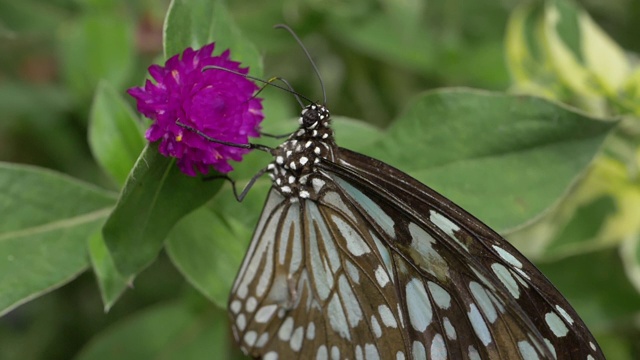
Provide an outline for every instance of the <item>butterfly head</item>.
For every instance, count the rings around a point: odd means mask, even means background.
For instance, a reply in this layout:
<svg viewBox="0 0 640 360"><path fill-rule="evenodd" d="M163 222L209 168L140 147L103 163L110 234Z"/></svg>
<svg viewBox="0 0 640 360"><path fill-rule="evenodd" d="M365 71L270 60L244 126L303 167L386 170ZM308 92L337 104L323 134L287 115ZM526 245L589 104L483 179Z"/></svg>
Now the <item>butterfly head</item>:
<svg viewBox="0 0 640 360"><path fill-rule="evenodd" d="M313 130L319 128L328 128L330 125L330 114L328 110L325 106L317 104L310 104L303 109L300 116L299 121L301 127L307 130Z"/></svg>

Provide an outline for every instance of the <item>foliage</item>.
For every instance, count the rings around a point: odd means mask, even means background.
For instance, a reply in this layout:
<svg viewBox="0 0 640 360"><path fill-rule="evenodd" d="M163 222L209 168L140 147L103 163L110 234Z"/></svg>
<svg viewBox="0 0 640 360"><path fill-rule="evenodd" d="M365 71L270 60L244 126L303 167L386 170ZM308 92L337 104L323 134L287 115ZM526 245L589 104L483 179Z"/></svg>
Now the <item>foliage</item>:
<svg viewBox="0 0 640 360"><path fill-rule="evenodd" d="M551 0L532 3L477 1L398 2L394 1L283 1L229 3L208 0L138 1L0 1L0 54L0 87L1 131L0 211L0 358L206 358L214 355L240 359L226 332L226 298L269 187L268 179L260 179L241 205L236 202L227 184L182 176L174 163L144 144L142 132L149 122L137 116L124 89L142 83L146 65L215 40L217 54L226 48L256 76L287 78L296 90L314 99L320 96L319 86L301 50L285 32L270 30L275 23L286 22L302 37L323 75L339 145L382 159L433 187L505 234L559 287L590 327L610 359L638 358L640 324L631 320L640 313L640 190L637 179L640 160L640 67L631 52L640 50L640 45L619 34L636 32L639 8L624 0L612 1L609 8L584 9L569 0ZM264 89L265 133L286 133L295 128L296 104L288 93ZM265 154L253 152L230 175L242 185L270 160ZM607 32L590 14L606 20Z"/></svg>

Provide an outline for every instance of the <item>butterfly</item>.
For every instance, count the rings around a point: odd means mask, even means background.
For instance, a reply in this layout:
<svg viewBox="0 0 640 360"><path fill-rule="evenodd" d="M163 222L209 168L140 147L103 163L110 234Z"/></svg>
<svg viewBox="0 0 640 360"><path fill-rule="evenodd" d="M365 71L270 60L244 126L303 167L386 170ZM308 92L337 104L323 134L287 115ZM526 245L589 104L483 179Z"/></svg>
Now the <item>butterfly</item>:
<svg viewBox="0 0 640 360"><path fill-rule="evenodd" d="M245 355L266 360L285 359L397 359L604 359L604 355L589 330L569 303L535 266L495 231L445 197L401 171L380 161L338 146L335 141L325 95L324 104L312 103L304 107L299 118L300 128L275 149L261 148L273 154L273 161L265 169L273 181L251 242L233 286L229 301L229 315L233 335Z"/></svg>

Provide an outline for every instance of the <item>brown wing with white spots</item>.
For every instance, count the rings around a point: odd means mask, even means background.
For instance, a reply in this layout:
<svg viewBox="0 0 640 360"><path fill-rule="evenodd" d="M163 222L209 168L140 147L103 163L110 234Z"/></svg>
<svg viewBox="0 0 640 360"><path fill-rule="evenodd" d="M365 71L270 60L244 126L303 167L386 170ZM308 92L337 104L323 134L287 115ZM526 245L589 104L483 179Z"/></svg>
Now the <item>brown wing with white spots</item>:
<svg viewBox="0 0 640 360"><path fill-rule="evenodd" d="M539 270L504 239L477 219L434 191L391 166L365 156L341 148L336 162L323 162L319 165L351 199L373 230L372 235L389 253L386 266L398 295L400 310L394 311L401 319L405 330L404 339L409 341L407 351L417 358L450 358L533 359L537 358L562 359L605 359L594 338L572 307Z"/></svg>

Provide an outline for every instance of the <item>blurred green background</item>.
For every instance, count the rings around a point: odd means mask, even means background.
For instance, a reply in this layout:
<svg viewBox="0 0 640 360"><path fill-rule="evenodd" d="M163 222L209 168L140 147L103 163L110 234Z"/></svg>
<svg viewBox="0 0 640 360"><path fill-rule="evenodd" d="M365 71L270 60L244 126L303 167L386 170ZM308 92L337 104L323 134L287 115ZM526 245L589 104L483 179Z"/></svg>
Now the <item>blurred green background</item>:
<svg viewBox="0 0 640 360"><path fill-rule="evenodd" d="M275 23L287 23L298 33L313 56L323 76L332 113L364 120L382 128L389 123L412 96L428 89L453 86L465 86L492 90L529 92L567 102L597 116L627 116L628 124L619 136L628 140L610 150L612 160L595 169L606 174L590 178L591 186L602 190L578 194L570 210L558 210L567 219L550 236L577 239L598 235L603 240L590 243L595 251L584 256L550 259L521 242L526 254L540 259L541 270L561 275L572 264L604 264L608 267L592 266L582 286L565 285L576 298L604 284L620 291L600 295L607 301L594 301L594 313L603 302L612 308L600 317L618 316L593 330L611 359L633 359L640 356L640 318L638 298L638 270L621 263L619 252L629 237L636 235L640 209L634 206L639 184L636 175L638 134L637 123L640 89L625 89L599 97L562 82L562 75L547 73L525 80L517 75L515 57L508 54L508 36L525 2L513 0L349 1L326 0L229 2L227 6L240 31L257 46L264 59L264 77L279 76L289 80L296 90L312 99L321 99L321 93L306 57L291 38L271 29ZM120 92L141 84L148 65L162 57L162 31L169 0L108 1L104 0L0 0L0 161L31 164L54 169L113 190L118 188L95 164L87 143L87 121L93 96L99 81L105 79ZM176 311L167 304L185 300L195 307L207 307L209 303L189 285L164 255L137 278L134 291L127 291L106 315L93 274L89 270L67 285L22 306L0 318L0 359L67 359L76 357L95 358L91 341L118 331L111 325L138 320L148 308ZM640 0L584 0L571 3L584 10L629 56L629 67L638 66L633 53L640 53ZM279 104L269 116L293 117L299 107L288 94L267 88L264 105ZM601 224L613 213L622 214L622 223L631 228L616 234L597 227L585 235L585 224ZM533 233L546 231L540 225L512 234L515 243ZM543 2L532 2L529 21ZM632 199L625 213L620 208L621 199ZM563 276L557 275L551 279L562 289ZM221 318L214 308L213 319ZM211 331L227 331L224 326ZM638 251L631 244L627 251Z"/></svg>

